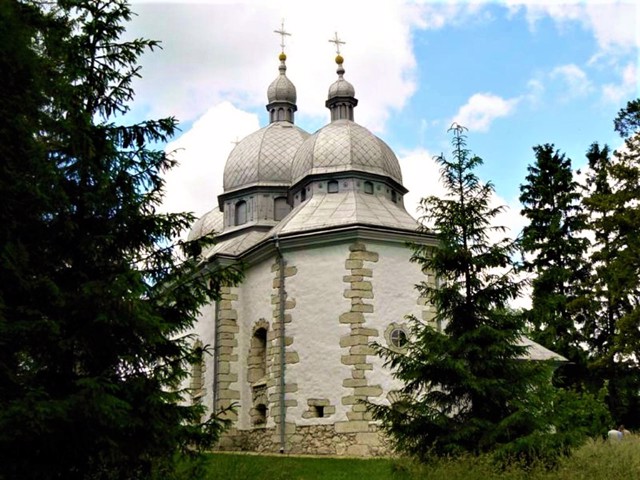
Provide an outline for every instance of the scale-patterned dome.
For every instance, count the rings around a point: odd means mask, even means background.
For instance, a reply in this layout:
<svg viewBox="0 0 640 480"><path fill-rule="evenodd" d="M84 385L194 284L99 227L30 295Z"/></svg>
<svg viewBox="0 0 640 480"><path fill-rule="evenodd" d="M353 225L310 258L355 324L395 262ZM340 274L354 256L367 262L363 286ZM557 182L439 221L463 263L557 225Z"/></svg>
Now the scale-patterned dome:
<svg viewBox="0 0 640 480"><path fill-rule="evenodd" d="M402 185L402 176L398 159L388 145L368 130L352 121L343 119L334 121L322 128L305 140L295 156L292 168L292 185L308 175L355 171L366 172L390 177Z"/></svg>
<svg viewBox="0 0 640 480"><path fill-rule="evenodd" d="M281 121L272 123L246 137L233 149L228 158L224 169L223 186L225 192L233 191L250 186L265 185L289 185L291 181L291 167L295 153L309 135L308 133L289 122Z"/></svg>
<svg viewBox="0 0 640 480"><path fill-rule="evenodd" d="M339 79L334 82L329 88L328 95L328 99L331 99L335 97L355 97L355 89L351 83L344 79L342 75L340 75ZM344 72L344 70L341 71Z"/></svg>
<svg viewBox="0 0 640 480"><path fill-rule="evenodd" d="M222 232L224 224L223 213L216 207L199 218L193 225L188 235L187 240L190 241L200 238L213 232L218 233Z"/></svg>

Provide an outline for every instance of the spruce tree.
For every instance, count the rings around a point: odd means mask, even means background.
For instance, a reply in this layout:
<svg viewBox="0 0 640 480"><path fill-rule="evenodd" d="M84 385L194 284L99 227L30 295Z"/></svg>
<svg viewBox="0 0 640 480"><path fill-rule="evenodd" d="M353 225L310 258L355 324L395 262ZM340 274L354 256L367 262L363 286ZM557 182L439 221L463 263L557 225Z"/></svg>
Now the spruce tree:
<svg viewBox="0 0 640 480"><path fill-rule="evenodd" d="M582 320L583 297L588 274L588 265L585 259L588 242L584 235L586 218L582 210L580 187L574 178L570 159L555 149L554 145L547 144L534 147L535 162L529 166L526 181L520 188L520 200L523 207L521 213L528 221L521 234L521 248L525 254L524 269L534 274L532 282L532 307L526 316L532 326L531 335L534 340L569 359L571 363L559 368L555 376L558 383L565 386L580 386L586 377L586 352L583 346L584 338L579 326Z"/></svg>
<svg viewBox="0 0 640 480"><path fill-rule="evenodd" d="M640 207L637 202L640 197L640 141L639 100L634 100L621 110L614 122L614 127L624 140L624 145L609 158L607 147L601 150L597 143L593 145L587 155L590 163L591 171L589 179L591 191L585 202L591 213L591 228L594 233L595 242L592 256L593 272L592 303L594 307L588 324L590 336L589 341L594 351L593 368L606 383L609 394L608 403L612 414L617 420L633 426L639 425L636 413L640 405L640 366L638 362L640 350L640 307L640 241L637 232L640 227Z"/></svg>
<svg viewBox="0 0 640 480"><path fill-rule="evenodd" d="M149 147L163 144L176 130L176 120L170 118L123 126L122 119L134 94L130 83L139 74L138 55L159 45L147 39L120 40L132 12L123 0L60 0L56 3L32 1L0 3L0 68L6 88L1 97L0 228L0 479L114 479L175 478L175 454L210 446L220 432L221 424L215 417L203 418L202 406L182 404L181 382L195 356L186 333L196 318L200 306L216 296L221 284L236 281L236 271L201 266L196 256L200 245L182 243L175 238L194 221L189 214L158 214L156 210L162 198L162 174L175 164L165 152Z"/></svg>
<svg viewBox="0 0 640 480"><path fill-rule="evenodd" d="M426 197L421 202L424 214L421 230L435 235L439 244L434 248L415 244L412 260L436 278L436 285L424 282L418 287L421 294L435 306L437 323L444 325L443 331L412 317L412 335L403 353L377 345L377 350L403 385L397 400L389 405L370 405L373 414L399 450L424 459L431 454L451 454L488 451L499 449L508 450L546 428L538 395L548 384L546 365L522 360L528 351L520 342L525 321L508 309L508 302L518 296L522 286L514 278L513 255L517 247L511 239L491 240L495 234L501 235L505 228L492 226L492 221L504 208L492 206L493 185L480 181L474 170L483 162L466 148L464 128L454 124L450 130L453 134L453 158L437 157L448 196L444 198Z"/></svg>

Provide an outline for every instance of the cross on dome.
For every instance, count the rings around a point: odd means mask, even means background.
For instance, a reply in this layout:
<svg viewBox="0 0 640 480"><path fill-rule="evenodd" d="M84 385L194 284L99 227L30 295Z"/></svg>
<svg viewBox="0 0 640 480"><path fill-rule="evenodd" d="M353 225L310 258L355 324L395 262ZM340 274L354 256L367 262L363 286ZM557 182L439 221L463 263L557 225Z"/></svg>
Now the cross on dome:
<svg viewBox="0 0 640 480"><path fill-rule="evenodd" d="M282 53L284 53L285 45L285 37L287 36L291 36L291 34L285 31L284 26L284 19L282 19L281 26L279 30L274 30L274 33L280 34L281 38L281 42L280 46L281 46Z"/></svg>
<svg viewBox="0 0 640 480"><path fill-rule="evenodd" d="M334 37L335 38L327 40L331 43L334 43L336 46L336 54L339 55L340 55L340 45L345 45L343 44L347 43L339 39L338 34L336 31Z"/></svg>

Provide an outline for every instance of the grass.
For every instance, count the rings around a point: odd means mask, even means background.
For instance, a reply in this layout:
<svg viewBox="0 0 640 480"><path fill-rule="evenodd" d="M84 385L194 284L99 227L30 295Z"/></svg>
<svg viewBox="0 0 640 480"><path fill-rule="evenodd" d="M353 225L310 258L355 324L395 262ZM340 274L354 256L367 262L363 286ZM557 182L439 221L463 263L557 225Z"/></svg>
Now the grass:
<svg viewBox="0 0 640 480"><path fill-rule="evenodd" d="M498 469L488 457L465 457L458 459L441 459L429 465L420 465L405 459L364 459L317 457L270 456L218 453L209 455L207 467L207 479L244 480L416 480L495 480L627 480L640 477L640 440L632 438L616 444L600 441L591 441L575 451L572 456L563 460L556 469L550 470L541 465L524 471L516 465L506 469Z"/></svg>

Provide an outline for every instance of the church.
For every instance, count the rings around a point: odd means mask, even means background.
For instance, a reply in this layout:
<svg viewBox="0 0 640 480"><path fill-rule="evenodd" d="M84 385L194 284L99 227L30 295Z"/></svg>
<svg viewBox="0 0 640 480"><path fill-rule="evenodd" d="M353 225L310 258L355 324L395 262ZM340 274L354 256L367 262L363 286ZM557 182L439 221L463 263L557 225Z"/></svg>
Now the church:
<svg viewBox="0 0 640 480"><path fill-rule="evenodd" d="M417 283L435 280L410 259L412 251L406 245L412 242L435 246L435 237L417 231L418 223L406 210L402 199L406 193L399 161L389 145L355 121L356 98L354 86L346 80L337 34L337 80L329 87L326 103L331 121L312 135L295 125L296 88L286 74L286 54L279 54L279 73L267 90L269 124L239 141L226 160L222 192L215 207L195 222L189 234L189 240L213 233L216 243L203 253L205 262L243 265L245 278L238 286L224 287L221 299L202 309L195 331L196 346L209 346L213 354L204 356L201 364L194 365L190 382L191 401L203 403L211 413L235 404L232 427L221 441L219 449L285 453L376 456L390 453L389 445L361 401L390 402L399 385L369 344L374 342L402 352L408 336L408 314L430 323L434 312L414 288ZM553 353L531 342L530 358L550 358Z"/></svg>

